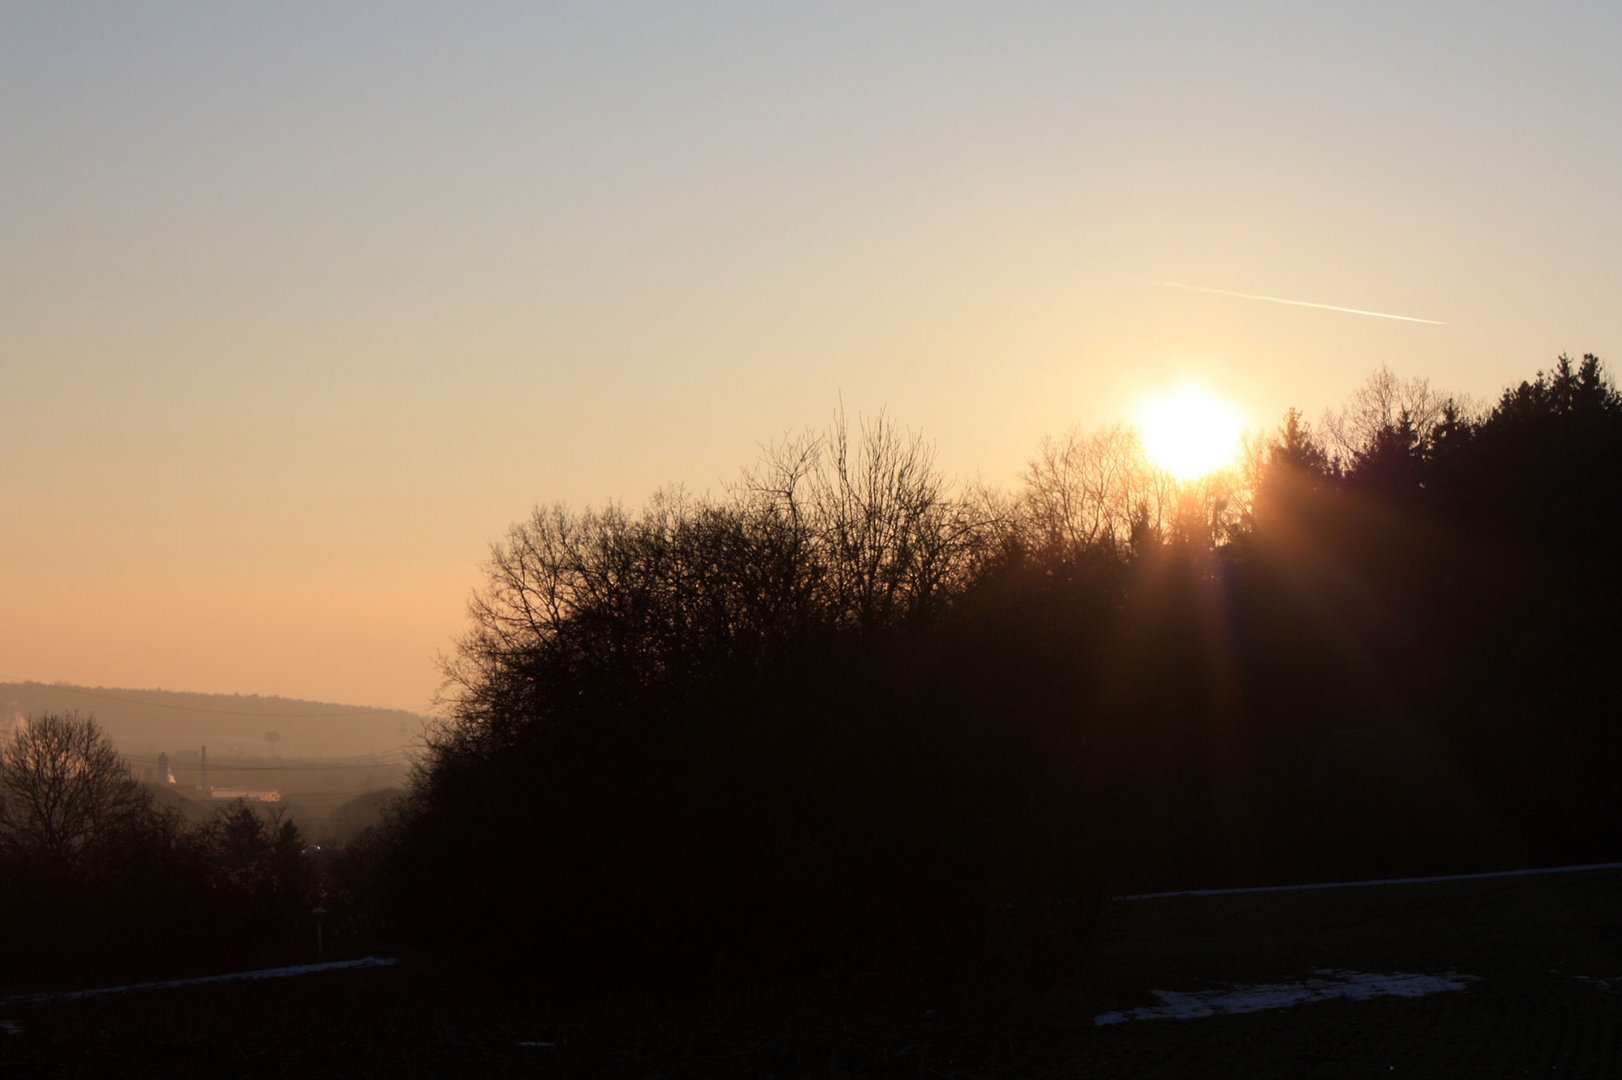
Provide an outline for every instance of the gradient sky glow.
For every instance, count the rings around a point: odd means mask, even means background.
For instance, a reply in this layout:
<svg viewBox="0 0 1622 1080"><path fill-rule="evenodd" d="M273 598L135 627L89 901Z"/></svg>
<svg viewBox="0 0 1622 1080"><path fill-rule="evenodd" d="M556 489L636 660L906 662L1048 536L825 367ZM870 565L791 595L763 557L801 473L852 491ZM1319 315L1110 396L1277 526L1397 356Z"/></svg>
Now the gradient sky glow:
<svg viewBox="0 0 1622 1080"><path fill-rule="evenodd" d="M1316 417L1381 365L1484 400L1566 351L1622 361L1622 6L1613 2L548 4L72 3L0 3L0 398L6 443L0 470L0 678L266 693L422 709L438 683L432 656L450 647L488 542L537 502L639 502L662 484L717 490L769 440L828 420L838 402L924 430L949 473L1011 484L1041 435L1125 419L1142 396L1197 378L1269 428L1291 404ZM1432 325L1243 299L1223 291L1434 320Z"/></svg>

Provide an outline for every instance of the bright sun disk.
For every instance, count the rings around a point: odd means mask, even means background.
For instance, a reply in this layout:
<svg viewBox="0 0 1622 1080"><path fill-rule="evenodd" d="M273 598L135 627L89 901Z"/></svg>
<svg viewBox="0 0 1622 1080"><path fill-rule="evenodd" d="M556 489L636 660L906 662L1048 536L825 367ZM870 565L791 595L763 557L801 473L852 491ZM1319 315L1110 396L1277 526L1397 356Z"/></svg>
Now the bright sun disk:
<svg viewBox="0 0 1622 1080"><path fill-rule="evenodd" d="M1138 411L1137 420L1145 451L1151 462L1180 480L1192 480L1232 464L1240 454L1242 425L1237 411L1219 398L1202 388L1190 386L1149 399Z"/></svg>

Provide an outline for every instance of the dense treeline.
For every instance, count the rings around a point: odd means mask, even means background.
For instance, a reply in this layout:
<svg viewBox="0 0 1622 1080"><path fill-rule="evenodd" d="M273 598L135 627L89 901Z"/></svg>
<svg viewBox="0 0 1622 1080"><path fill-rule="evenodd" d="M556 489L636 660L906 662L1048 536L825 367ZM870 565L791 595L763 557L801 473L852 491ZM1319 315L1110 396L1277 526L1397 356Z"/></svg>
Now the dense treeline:
<svg viewBox="0 0 1622 1080"><path fill-rule="evenodd" d="M1621 665L1622 400L1595 358L1565 359L1478 409L1383 370L1316 428L1294 412L1233 471L1180 485L1149 465L1134 432L1122 428L1043 441L1019 489L1008 494L947 483L922 442L880 418L776 445L719 498L666 491L639 512L541 507L494 546L466 634L447 664L445 715L398 810L334 859L311 860L294 826L239 808L198 829L154 808L91 722L43 716L17 730L0 761L0 960L16 979L204 968L307 957L311 904L323 903L342 947L379 940L456 957L517 963L571 979L679 972L733 981L865 971L1047 978L1080 961L1101 899L1126 892L1615 859L1622 847ZM59 787L98 776L96 799L51 803L29 784L54 776Z"/></svg>
<svg viewBox="0 0 1622 1080"><path fill-rule="evenodd" d="M924 445L881 420L777 446L720 499L665 493L639 513L541 508L495 546L468 632L448 666L448 714L392 837L389 919L407 938L577 970L705 965L752 971L1040 967L1074 957L1099 898L1111 892L1616 857L1618 849L1618 537L1622 402L1594 357L1560 362L1480 411L1382 370L1317 433L1294 412L1238 472L1180 486L1148 466L1130 430L1045 442L1015 495L965 489L941 480Z"/></svg>

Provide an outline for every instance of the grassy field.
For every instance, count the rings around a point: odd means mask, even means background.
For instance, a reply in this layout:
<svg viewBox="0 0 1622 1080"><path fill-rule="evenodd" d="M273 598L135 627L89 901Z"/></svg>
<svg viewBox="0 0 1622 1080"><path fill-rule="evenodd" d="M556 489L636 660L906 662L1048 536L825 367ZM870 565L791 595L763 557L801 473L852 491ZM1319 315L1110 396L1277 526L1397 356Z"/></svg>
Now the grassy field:
<svg viewBox="0 0 1622 1080"><path fill-rule="evenodd" d="M589 1077L1117 1077L1622 1076L1622 871L1567 875L1323 891L1117 902L1107 907L1084 979L1048 992L984 989L910 993L873 978L846 980L814 1000L661 996L563 1001L522 992L487 992L437 981L422 964L250 984L231 984L0 1009L21 1033L0 1036L0 1076L124 1076L472 1075ZM1469 989L1425 997L1321 1002L1255 1014L1093 1026L1098 1012L1156 1005L1155 990L1189 992L1298 979L1320 969L1470 975Z"/></svg>

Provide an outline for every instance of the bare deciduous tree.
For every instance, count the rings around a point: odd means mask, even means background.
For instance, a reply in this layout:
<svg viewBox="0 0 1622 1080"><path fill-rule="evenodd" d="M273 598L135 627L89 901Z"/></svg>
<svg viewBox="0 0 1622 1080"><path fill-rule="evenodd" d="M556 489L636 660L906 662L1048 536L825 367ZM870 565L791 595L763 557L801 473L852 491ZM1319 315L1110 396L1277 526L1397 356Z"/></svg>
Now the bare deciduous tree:
<svg viewBox="0 0 1622 1080"><path fill-rule="evenodd" d="M1417 445L1424 445L1451 407L1457 415L1475 412L1468 403L1434 390L1426 378L1401 378L1383 365L1373 373L1341 409L1326 412L1322 426L1328 434L1333 452L1341 464L1348 465L1373 448L1382 435L1407 424Z"/></svg>
<svg viewBox="0 0 1622 1080"><path fill-rule="evenodd" d="M17 726L0 755L0 842L12 853L62 864L74 862L94 846L138 825L151 810L149 798L93 718L70 714L32 717Z"/></svg>
<svg viewBox="0 0 1622 1080"><path fill-rule="evenodd" d="M962 583L992 535L991 500L963 497L935 468L932 449L919 435L901 431L883 415L860 423L854 434L842 410L825 432L805 435L770 450L761 465L746 474L744 486L801 538L802 571L809 575L820 610L837 625L867 630L924 614Z"/></svg>
<svg viewBox="0 0 1622 1080"><path fill-rule="evenodd" d="M977 561L995 541L989 518L999 510L993 497L964 497L937 474L928 444L879 417L852 430L841 414L825 432L808 433L771 448L724 498L693 497L678 489L659 493L634 516L617 506L577 513L560 506L539 508L490 549L485 586L470 603L472 628L443 666L447 681L441 702L456 719L437 745L501 744L539 716L558 716L576 701L628 693L670 677L746 667L815 631L873 630L930 614L967 582Z"/></svg>
<svg viewBox="0 0 1622 1080"><path fill-rule="evenodd" d="M1178 519L1179 501L1176 481L1148 461L1136 430L1118 425L1085 436L1074 428L1060 439L1044 438L1026 472L1022 507L1029 526L1040 543L1059 551L1101 550L1120 555L1130 547L1135 531L1146 529L1159 536Z"/></svg>

